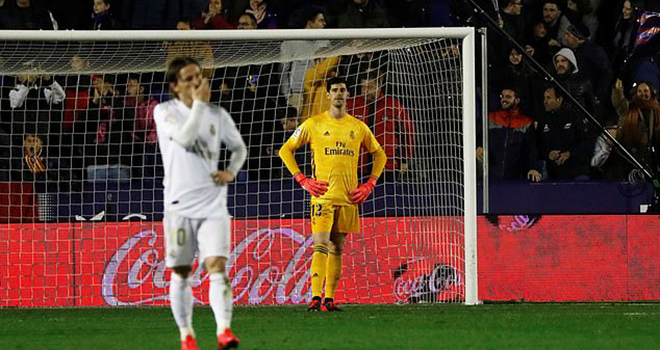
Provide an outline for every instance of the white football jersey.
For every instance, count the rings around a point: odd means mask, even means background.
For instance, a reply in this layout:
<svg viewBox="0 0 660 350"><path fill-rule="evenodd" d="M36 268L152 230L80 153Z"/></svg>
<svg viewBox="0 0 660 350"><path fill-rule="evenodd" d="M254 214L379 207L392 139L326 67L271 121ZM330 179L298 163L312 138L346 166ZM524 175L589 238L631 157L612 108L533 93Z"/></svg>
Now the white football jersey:
<svg viewBox="0 0 660 350"><path fill-rule="evenodd" d="M192 110L178 99L174 99L157 105L154 111L154 116L164 168L164 192L165 210L190 218L209 218L229 215L227 208L227 185L217 185L213 180L211 174L218 170L219 153L222 143L231 151L245 150L245 144L230 115L221 107L207 104L203 105L199 129L193 144L188 150L172 139L172 135L179 131L191 114ZM236 171L242 167L242 163L235 165Z"/></svg>

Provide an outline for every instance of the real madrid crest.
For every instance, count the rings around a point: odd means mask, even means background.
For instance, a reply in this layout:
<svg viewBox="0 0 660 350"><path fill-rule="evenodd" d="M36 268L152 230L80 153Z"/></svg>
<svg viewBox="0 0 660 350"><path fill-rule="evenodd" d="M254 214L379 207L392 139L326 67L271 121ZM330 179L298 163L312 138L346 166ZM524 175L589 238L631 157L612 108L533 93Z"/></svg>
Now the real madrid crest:
<svg viewBox="0 0 660 350"><path fill-rule="evenodd" d="M216 132L216 130L214 124L211 124L210 127L210 132L212 136L215 136Z"/></svg>
<svg viewBox="0 0 660 350"><path fill-rule="evenodd" d="M355 132L352 130L351 130L349 135L352 140L355 139Z"/></svg>

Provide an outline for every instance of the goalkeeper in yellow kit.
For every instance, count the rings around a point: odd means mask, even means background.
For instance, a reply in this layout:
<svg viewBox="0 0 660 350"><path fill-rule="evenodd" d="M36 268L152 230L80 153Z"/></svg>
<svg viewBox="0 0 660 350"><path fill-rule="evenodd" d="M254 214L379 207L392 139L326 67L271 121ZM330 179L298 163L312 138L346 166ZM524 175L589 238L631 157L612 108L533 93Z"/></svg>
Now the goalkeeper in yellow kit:
<svg viewBox="0 0 660 350"><path fill-rule="evenodd" d="M331 106L329 110L306 120L280 149L279 154L286 166L303 188L312 194L311 207L311 215L314 250L311 266L311 283L313 298L307 311L320 311L323 307L328 311L341 311L334 303L334 296L341 273L343 246L347 233L360 233L358 206L366 200L374 188L387 160L385 153L366 124L346 113L346 104L349 93L344 79L336 77L327 81L327 91ZM362 145L374 156L373 172L367 182L358 186L358 161ZM302 174L293 154L297 148L309 143L312 151L312 163L313 175L309 179ZM325 299L323 303L321 297L325 282Z"/></svg>

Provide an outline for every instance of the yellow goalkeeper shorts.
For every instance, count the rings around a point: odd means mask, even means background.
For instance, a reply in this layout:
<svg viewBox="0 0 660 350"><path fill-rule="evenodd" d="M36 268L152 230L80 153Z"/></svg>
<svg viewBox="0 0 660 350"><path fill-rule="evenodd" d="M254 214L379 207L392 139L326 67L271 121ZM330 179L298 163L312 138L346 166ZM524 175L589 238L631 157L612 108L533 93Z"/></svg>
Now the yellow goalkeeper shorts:
<svg viewBox="0 0 660 350"><path fill-rule="evenodd" d="M312 233L322 233L326 232L339 233L359 233L360 231L359 213L357 205L342 206L334 205L330 203L320 203L312 201L311 208Z"/></svg>

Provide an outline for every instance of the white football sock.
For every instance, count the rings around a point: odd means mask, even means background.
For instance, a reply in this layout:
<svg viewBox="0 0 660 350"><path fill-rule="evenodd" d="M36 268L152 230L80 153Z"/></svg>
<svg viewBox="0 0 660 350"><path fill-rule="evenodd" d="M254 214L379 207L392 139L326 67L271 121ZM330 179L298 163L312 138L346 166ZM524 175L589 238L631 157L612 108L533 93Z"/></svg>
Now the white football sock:
<svg viewBox="0 0 660 350"><path fill-rule="evenodd" d="M176 323L179 328L182 342L189 334L195 336L192 326L193 298L192 293L192 289L187 278L185 279L176 273L172 273L170 281L170 300L172 312L175 319Z"/></svg>
<svg viewBox="0 0 660 350"><path fill-rule="evenodd" d="M226 328L230 329L233 309L232 292L228 277L225 273L214 273L209 276L210 284L209 299L215 318L217 325L217 334L223 333Z"/></svg>

